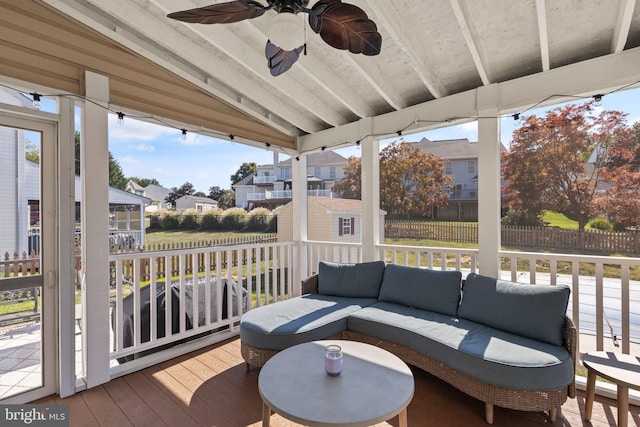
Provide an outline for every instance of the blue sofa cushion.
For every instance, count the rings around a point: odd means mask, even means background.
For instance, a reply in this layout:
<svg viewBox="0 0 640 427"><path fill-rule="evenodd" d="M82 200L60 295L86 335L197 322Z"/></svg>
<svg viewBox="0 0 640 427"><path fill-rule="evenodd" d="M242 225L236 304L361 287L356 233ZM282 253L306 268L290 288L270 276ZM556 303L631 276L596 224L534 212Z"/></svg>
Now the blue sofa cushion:
<svg viewBox="0 0 640 427"><path fill-rule="evenodd" d="M449 315L455 317L460 298L461 278L461 271L441 271L409 267L390 264L385 268L384 275L378 299L382 301L395 303Z"/></svg>
<svg viewBox="0 0 640 427"><path fill-rule="evenodd" d="M300 343L323 339L346 330L348 315L377 301L372 298L356 298L336 297L312 294L302 296L267 305L248 311L242 316L240 324L240 335L242 342L257 348L278 351Z"/></svg>
<svg viewBox="0 0 640 427"><path fill-rule="evenodd" d="M324 295L360 298L377 298L379 293L380 286L385 268L384 262L380 261L355 264L340 264L321 261L319 264L318 277L318 293Z"/></svg>
<svg viewBox="0 0 640 427"><path fill-rule="evenodd" d="M417 351L471 377L492 385L519 390L551 390L565 387L573 381L574 371L572 358L566 348L527 338L467 320L390 303L379 302L349 315L348 330L361 333L396 343Z"/></svg>
<svg viewBox="0 0 640 427"><path fill-rule="evenodd" d="M562 345L566 311L570 292L569 288L565 286L529 285L500 280L472 273L467 276L463 289L463 295L458 311L458 317L470 320L519 335L556 345Z"/></svg>

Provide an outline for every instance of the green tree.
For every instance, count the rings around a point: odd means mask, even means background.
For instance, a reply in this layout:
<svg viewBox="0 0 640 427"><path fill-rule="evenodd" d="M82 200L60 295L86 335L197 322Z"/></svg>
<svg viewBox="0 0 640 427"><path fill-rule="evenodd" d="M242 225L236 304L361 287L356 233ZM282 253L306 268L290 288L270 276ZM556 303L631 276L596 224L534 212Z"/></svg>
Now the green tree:
<svg viewBox="0 0 640 427"><path fill-rule="evenodd" d="M616 223L625 226L635 226L640 225L640 179L640 122L635 122L631 129L609 132L610 137L602 147L603 166L602 175L609 185L606 189L599 193L596 202L600 212Z"/></svg>
<svg viewBox="0 0 640 427"><path fill-rule="evenodd" d="M431 206L447 206L449 185L453 178L445 174L445 161L441 158L413 146L409 143L393 142L380 152L380 207L392 216L403 215L430 215ZM350 157L344 170L345 176L334 186L333 191L339 192L345 198L361 199L361 163L359 158Z"/></svg>
<svg viewBox="0 0 640 427"><path fill-rule="evenodd" d="M39 148L38 146L27 139L26 141L25 154L26 159L36 163L39 163Z"/></svg>
<svg viewBox="0 0 640 427"><path fill-rule="evenodd" d="M175 207L176 200L185 195L192 195L195 193L195 189L193 185L189 182L185 182L183 185L178 188L176 187L172 187L169 194L166 196L165 201L169 203L174 207Z"/></svg>
<svg viewBox="0 0 640 427"><path fill-rule="evenodd" d="M218 186L213 186L209 188L209 192L208 197L214 200L219 200L222 196L224 194L225 190L224 190Z"/></svg>
<svg viewBox="0 0 640 427"><path fill-rule="evenodd" d="M145 178L133 177L129 177L129 181L130 180L136 183L142 187L146 187L150 185L154 185L161 186L158 180L154 178Z"/></svg>
<svg viewBox="0 0 640 427"><path fill-rule="evenodd" d="M117 160L113 156L111 152L109 152L109 186L123 190L125 190L128 182L128 180L125 176Z"/></svg>
<svg viewBox="0 0 640 427"><path fill-rule="evenodd" d="M254 162L244 162L235 173L230 176L231 185L235 184L251 174L257 172L257 164Z"/></svg>
<svg viewBox="0 0 640 427"><path fill-rule="evenodd" d="M332 191L336 192L343 198L361 200L361 163L360 159L354 156L352 156L347 159L347 163L343 170L344 172L344 177L333 186Z"/></svg>
<svg viewBox="0 0 640 427"><path fill-rule="evenodd" d="M109 151L109 186L123 190L125 189L128 181L124 174L120 165ZM75 174L79 176L80 174L80 133L76 130L74 139L75 159Z"/></svg>
<svg viewBox="0 0 640 427"><path fill-rule="evenodd" d="M218 206L222 209L227 209L235 207L235 193L233 190L227 189L229 190L224 190L224 192L220 198L218 200Z"/></svg>
<svg viewBox="0 0 640 427"><path fill-rule="evenodd" d="M606 156L602 155L613 141L623 138L625 132L624 115L616 112L603 111L596 115L592 101L581 104L572 104L548 110L544 117L530 116L526 117L522 126L514 131L510 152L504 155L503 169L504 179L507 183L504 188L507 205L517 210L527 211L530 218L540 214L544 209L554 210L576 220L581 231L597 212L597 200L603 181L603 172L606 168ZM595 147L600 147L592 164L586 164Z"/></svg>
<svg viewBox="0 0 640 427"><path fill-rule="evenodd" d="M445 174L445 161L439 157L412 146L408 143L393 142L382 150L380 154L380 206L390 215L425 215L430 216L432 206L447 206L449 185L454 178Z"/></svg>

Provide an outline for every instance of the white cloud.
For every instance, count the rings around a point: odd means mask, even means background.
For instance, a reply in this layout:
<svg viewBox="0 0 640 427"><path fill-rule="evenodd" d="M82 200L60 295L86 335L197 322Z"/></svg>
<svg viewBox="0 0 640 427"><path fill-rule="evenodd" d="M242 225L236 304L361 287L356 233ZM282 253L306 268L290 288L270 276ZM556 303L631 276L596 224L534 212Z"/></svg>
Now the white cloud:
<svg viewBox="0 0 640 427"><path fill-rule="evenodd" d="M119 163L126 164L136 164L138 163L138 159L136 157L132 156L124 156L124 157L117 159Z"/></svg>
<svg viewBox="0 0 640 427"><path fill-rule="evenodd" d="M139 144L133 144L128 146L128 149L134 151L147 152L151 152L155 151L155 146L148 144L141 143Z"/></svg>
<svg viewBox="0 0 640 427"><path fill-rule="evenodd" d="M169 135L173 133L179 132L174 129L159 125L130 118L125 117L123 125L117 124L117 118L115 115L109 114L109 133L110 139L122 140L130 142L135 141L151 141L164 135Z"/></svg>

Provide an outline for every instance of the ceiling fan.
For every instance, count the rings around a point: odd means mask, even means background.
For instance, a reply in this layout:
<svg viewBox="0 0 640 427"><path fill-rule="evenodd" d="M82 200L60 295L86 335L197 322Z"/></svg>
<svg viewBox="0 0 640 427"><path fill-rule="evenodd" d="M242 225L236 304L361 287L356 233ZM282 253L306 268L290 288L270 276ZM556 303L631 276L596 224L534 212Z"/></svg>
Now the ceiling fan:
<svg viewBox="0 0 640 427"><path fill-rule="evenodd" d="M344 3L340 0L320 0L311 8L306 8L310 0L269 0L266 6L254 0L237 0L171 13L167 17L189 23L215 24L233 23L261 16L268 10L274 10L278 13L269 26L269 39L264 50L272 76L278 76L291 68L305 48L303 23L297 16L302 12L309 14L308 22L311 29L333 48L350 51L351 53L372 56L380 53L382 40L376 25L363 10L352 4Z"/></svg>

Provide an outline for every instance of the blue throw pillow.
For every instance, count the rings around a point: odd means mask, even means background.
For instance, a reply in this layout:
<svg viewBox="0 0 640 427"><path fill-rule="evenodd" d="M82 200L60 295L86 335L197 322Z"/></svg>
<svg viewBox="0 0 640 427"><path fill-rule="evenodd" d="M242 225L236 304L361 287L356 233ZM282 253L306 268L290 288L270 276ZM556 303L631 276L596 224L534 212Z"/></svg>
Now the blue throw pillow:
<svg viewBox="0 0 640 427"><path fill-rule="evenodd" d="M460 299L461 271L443 271L433 270L389 264L386 268L380 291L379 300L431 311L448 315L455 316Z"/></svg>
<svg viewBox="0 0 640 427"><path fill-rule="evenodd" d="M318 277L318 293L324 295L329 295L346 297L367 298L377 298L379 293L380 286L385 268L384 262L380 261L355 264L340 264L321 261L319 264Z"/></svg>
<svg viewBox="0 0 640 427"><path fill-rule="evenodd" d="M506 281L472 273L467 276L463 289L463 295L458 312L459 317L474 321L489 326L526 337L557 345L563 345L563 332L565 324L565 316L571 289L562 285L555 286L522 284Z"/></svg>

